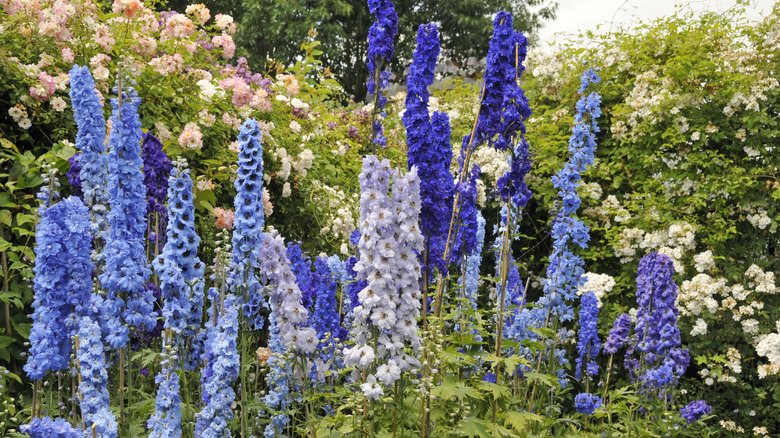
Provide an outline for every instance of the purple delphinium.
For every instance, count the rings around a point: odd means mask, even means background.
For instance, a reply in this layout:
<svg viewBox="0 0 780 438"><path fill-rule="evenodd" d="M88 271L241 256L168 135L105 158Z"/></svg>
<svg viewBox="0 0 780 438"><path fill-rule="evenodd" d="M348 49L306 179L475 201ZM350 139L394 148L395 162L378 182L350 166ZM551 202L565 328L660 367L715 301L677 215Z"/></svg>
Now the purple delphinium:
<svg viewBox="0 0 780 438"><path fill-rule="evenodd" d="M114 348L122 348L128 343L129 326L151 329L156 323L153 316L153 296L144 286L150 274L144 247L146 226L146 188L143 182L143 162L140 155L141 126L137 110L140 100L134 88L125 83L121 108L117 98L111 98L114 109L111 119L112 129L109 138L109 170L108 185L111 209L108 215L109 229L106 236L105 255L105 270L100 275L100 280L107 293L103 314L106 318L103 328L107 341ZM127 299L123 301L123 293Z"/></svg>
<svg viewBox="0 0 780 438"><path fill-rule="evenodd" d="M268 234L264 236L261 248L260 271L263 277L263 283L270 289L268 301L272 310L276 316L276 325L282 344L288 349L306 353L313 353L319 343L316 330L308 326L309 312L302 306L302 293L295 281L295 277L286 256L286 249L282 236Z"/></svg>
<svg viewBox="0 0 780 438"><path fill-rule="evenodd" d="M314 283L316 287L316 301L312 318L312 327L317 331L317 335L321 342L319 346L321 360L329 360L334 356L336 345L346 339L346 334L341 325L336 294L338 286L334 277L329 268L327 259L319 256L315 261Z"/></svg>
<svg viewBox="0 0 780 438"><path fill-rule="evenodd" d="M29 435L32 438L83 438L83 431L79 428L74 428L67 420L60 418L53 420L48 417L42 418L33 418L29 424L19 426L19 432Z"/></svg>
<svg viewBox="0 0 780 438"><path fill-rule="evenodd" d="M434 23L419 26L417 37L417 45L407 81L406 108L403 117L403 123L406 129L408 150L408 167L416 166L420 180L422 205L421 212L421 228L426 240L425 246L428 266L437 268L441 273L446 274L446 262L443 258L449 224L444 218L451 217L454 192L453 178L449 170L452 159L449 119L445 113L435 112L430 119L428 108L428 86L432 85L434 78L434 70L439 52L439 33ZM428 269L429 276L433 274L433 269Z"/></svg>
<svg viewBox="0 0 780 438"><path fill-rule="evenodd" d="M313 295L316 293L312 287L312 279L311 262L308 256L303 253L299 243L293 242L288 242L286 254L296 279L296 281L302 293L302 305L310 312L313 308Z"/></svg>
<svg viewBox="0 0 780 438"><path fill-rule="evenodd" d="M165 243L164 231L167 227L168 212L165 204L168 196L168 180L173 166L171 160L163 151L163 144L149 132L143 134L142 151L141 155L143 160L144 183L147 191L147 206L146 210L150 244L156 248L161 248Z"/></svg>
<svg viewBox="0 0 780 438"><path fill-rule="evenodd" d="M619 349L626 345L629 339L631 323L631 319L629 315L624 313L619 316L615 321L613 327L610 331L606 342L604 346L604 351L607 353L612 354L616 353Z"/></svg>
<svg viewBox="0 0 780 438"><path fill-rule="evenodd" d="M583 364L585 364L588 377L596 377L598 372L598 365L595 360L601 347L601 342L598 335L598 326L597 328L599 310L598 305L598 300L592 291L588 291L581 296L580 321L579 338L577 346L578 354L576 361L576 367L575 378L580 380Z"/></svg>
<svg viewBox="0 0 780 438"><path fill-rule="evenodd" d="M82 183L80 177L81 166L79 163L79 158L82 153L76 152L72 157L68 159L70 166L66 174L67 180L73 191L75 196L76 196L83 200L84 199L84 195L82 191Z"/></svg>
<svg viewBox="0 0 780 438"><path fill-rule="evenodd" d="M367 64L369 72L368 93L375 96L375 106L374 111L384 117L383 109L387 101L383 91L389 84L390 72L383 69L392 58L394 50L393 41L398 29L398 18L392 0L368 0L369 13L375 15L376 20L370 27L368 37L368 60ZM386 139L383 133L383 128L379 118L374 118L373 123L373 142L382 147L386 147Z"/></svg>
<svg viewBox="0 0 780 438"><path fill-rule="evenodd" d="M232 289L237 297L244 297L243 312L249 319L251 325L255 330L263 328L263 321L260 309L266 306L261 287L256 273L260 266L260 249L263 239L264 211L262 203L263 177L261 133L258 123L253 119L249 119L242 125L238 140L240 151L238 155L238 177L234 183L237 193L234 203L235 211L232 240L233 250Z"/></svg>
<svg viewBox="0 0 780 438"><path fill-rule="evenodd" d="M32 325L29 337L30 343L29 358L23 369L32 380L42 379L47 371L68 370L73 336L78 330L78 317L87 314L93 284L92 273L94 266L91 260L91 240L88 211L79 198L72 196L49 207L44 204L39 208L40 218L36 231L35 261L33 286L34 294Z"/></svg>
<svg viewBox="0 0 780 438"><path fill-rule="evenodd" d="M70 93L75 119L78 129L75 146L81 153L78 158L80 169L79 177L84 201L90 212L91 231L96 241L96 260L100 264L100 256L105 232L108 228L107 215L110 198L108 187L108 158L105 145L106 127L103 110L94 81L87 67L74 66L70 72Z"/></svg>
<svg viewBox="0 0 780 438"><path fill-rule="evenodd" d="M206 351L211 359L203 377L203 398L206 404L196 416L196 436L206 436L220 437L229 432L227 424L233 417L232 405L236 396L232 386L239 374L240 360L237 349L238 325L238 309L236 296L228 293L224 299L224 305L221 312L209 331Z"/></svg>
<svg viewBox="0 0 780 438"><path fill-rule="evenodd" d="M473 165L470 173L465 179L456 189L460 194L459 222L456 225L456 236L451 244L450 256L447 257L450 261L460 259L464 254L467 255L471 254L477 246L482 246L484 242L478 241L478 215L480 214L477 207L478 195L478 191L477 182L480 178L481 168L477 165Z"/></svg>
<svg viewBox="0 0 780 438"><path fill-rule="evenodd" d="M104 346L101 340L101 329L99 325L93 322L89 316L82 316L79 321L79 347L77 354L81 379L79 384L80 400L80 408L87 431L95 425L98 436L109 438L117 438L117 424L114 415L110 410L108 386L108 376L106 364L104 358Z"/></svg>
<svg viewBox="0 0 780 438"><path fill-rule="evenodd" d="M688 424L693 423L699 420L702 416L711 414L712 410L712 407L708 405L704 400L698 400L690 403L680 410L682 418L685 418Z"/></svg>
<svg viewBox="0 0 780 438"><path fill-rule="evenodd" d="M682 349L680 332L677 324L678 310L675 303L677 296L677 287L672 278L674 272L673 263L668 256L653 252L640 259L637 280L637 296L638 308L635 328L636 342L629 347L626 358L626 365L632 378L648 386L658 389L675 386L689 364L690 357L687 349ZM640 359L634 358L633 353L639 353Z"/></svg>
<svg viewBox="0 0 780 438"><path fill-rule="evenodd" d="M602 401L599 396L588 393L579 393L575 398L575 408L578 412L582 414L591 415L597 409L602 406Z"/></svg>

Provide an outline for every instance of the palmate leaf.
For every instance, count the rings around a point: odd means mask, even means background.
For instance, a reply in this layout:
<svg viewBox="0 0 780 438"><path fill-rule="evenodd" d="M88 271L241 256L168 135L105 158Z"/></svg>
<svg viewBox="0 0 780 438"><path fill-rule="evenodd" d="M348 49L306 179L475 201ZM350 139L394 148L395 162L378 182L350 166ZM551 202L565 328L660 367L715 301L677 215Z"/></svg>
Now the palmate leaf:
<svg viewBox="0 0 780 438"><path fill-rule="evenodd" d="M507 386L501 385L486 381L479 381L479 387L482 391L489 392L492 396L494 400L496 400L504 398L508 398L510 395L510 390Z"/></svg>
<svg viewBox="0 0 780 438"><path fill-rule="evenodd" d="M491 437L491 423L474 417L470 417L465 420L461 429L462 436L467 437Z"/></svg>
<svg viewBox="0 0 780 438"><path fill-rule="evenodd" d="M509 411L503 417L503 423L516 431L521 433L524 432L527 424L533 422L540 422L544 419L541 415L529 412Z"/></svg>
<svg viewBox="0 0 780 438"><path fill-rule="evenodd" d="M482 394L476 389L466 385L454 376L446 376L442 383L431 391L431 395L438 397L444 400L449 400L456 397L460 399L464 399L468 397L478 399L483 399Z"/></svg>

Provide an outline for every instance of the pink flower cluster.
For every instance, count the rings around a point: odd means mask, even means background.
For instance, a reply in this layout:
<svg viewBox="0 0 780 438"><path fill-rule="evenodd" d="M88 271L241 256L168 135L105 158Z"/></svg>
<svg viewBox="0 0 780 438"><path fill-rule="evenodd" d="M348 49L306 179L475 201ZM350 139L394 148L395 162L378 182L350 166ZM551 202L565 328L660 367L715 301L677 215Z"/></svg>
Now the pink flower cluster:
<svg viewBox="0 0 780 438"><path fill-rule="evenodd" d="M185 15L177 13L168 17L165 26L161 31L161 41L165 41L169 39L177 39L186 38L194 34L195 28L194 23L188 18Z"/></svg>
<svg viewBox="0 0 780 438"><path fill-rule="evenodd" d="M299 85L297 79L294 75L290 74L283 74L277 76L277 80L286 87L287 90L290 97L295 96L299 91Z"/></svg>
<svg viewBox="0 0 780 438"><path fill-rule="evenodd" d="M235 44L232 37L224 32L220 35L212 37L212 44L216 47L221 47L223 50L222 58L226 59L230 59L234 57L236 48Z"/></svg>
<svg viewBox="0 0 780 438"><path fill-rule="evenodd" d="M53 37L61 41L68 41L71 37L71 33L70 29L67 25L68 20L76 14L76 9L72 3L64 0L56 0L51 6L41 10L38 23L38 30L43 35Z"/></svg>
<svg viewBox="0 0 780 438"><path fill-rule="evenodd" d="M153 58L149 63L160 75L167 76L170 74L176 74L182 71L184 63L184 60L181 54L176 53L173 55L165 54L160 57Z"/></svg>
<svg viewBox="0 0 780 438"><path fill-rule="evenodd" d="M230 35L235 34L236 30L236 26L233 19L230 15L220 14L215 15L215 21L218 28L227 31Z"/></svg>
<svg viewBox="0 0 780 438"><path fill-rule="evenodd" d="M215 207L213 213L216 219L215 226L220 229L232 230L235 217L233 210L229 209L224 209L219 207Z"/></svg>
<svg viewBox="0 0 780 438"><path fill-rule="evenodd" d="M178 138L178 142L182 147L192 149L200 150L203 146L202 139L202 134L198 127L198 125L194 123L187 123L184 129Z"/></svg>
<svg viewBox="0 0 780 438"><path fill-rule="evenodd" d="M38 76L39 83L29 88L30 94L32 97L40 101L45 101L49 99L54 92L56 84L54 78L45 72L40 72Z"/></svg>
<svg viewBox="0 0 780 438"><path fill-rule="evenodd" d="M189 15L193 15L195 19L200 25L204 25L211 17L209 9L202 4L193 4L186 7L185 13Z"/></svg>

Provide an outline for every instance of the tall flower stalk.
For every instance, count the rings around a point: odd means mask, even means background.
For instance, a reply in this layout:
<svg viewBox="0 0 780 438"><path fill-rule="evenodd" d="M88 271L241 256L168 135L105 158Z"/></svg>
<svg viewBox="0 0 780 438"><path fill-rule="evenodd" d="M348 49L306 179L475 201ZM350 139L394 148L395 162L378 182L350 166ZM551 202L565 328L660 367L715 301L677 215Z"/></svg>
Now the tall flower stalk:
<svg viewBox="0 0 780 438"><path fill-rule="evenodd" d="M372 117L372 146L375 152L376 144L384 148L387 143L380 118L386 117L383 111L388 99L384 96L384 89L389 85L390 72L385 69L392 58L394 52L393 43L394 38L398 31L398 18L392 0L368 0L369 12L375 16L376 20L369 29L368 42L368 57L369 81L367 85L369 95L374 95L374 105Z"/></svg>
<svg viewBox="0 0 780 438"><path fill-rule="evenodd" d="M104 358L104 345L101 339L101 327L88 316L82 316L79 321L79 327L77 356L79 368L80 381L79 385L80 399L80 406L85 426L90 430L94 427L96 434L101 437L110 438L116 438L118 434L116 418L110 409L109 394L107 387L108 381L107 367Z"/></svg>

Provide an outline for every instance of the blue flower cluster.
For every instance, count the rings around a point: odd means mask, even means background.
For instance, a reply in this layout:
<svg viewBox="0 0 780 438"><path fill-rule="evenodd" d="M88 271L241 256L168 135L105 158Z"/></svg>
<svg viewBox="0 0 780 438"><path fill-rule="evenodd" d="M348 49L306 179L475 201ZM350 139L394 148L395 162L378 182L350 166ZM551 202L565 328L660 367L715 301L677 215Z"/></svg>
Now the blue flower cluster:
<svg viewBox="0 0 780 438"><path fill-rule="evenodd" d="M20 432L28 435L32 438L83 438L83 430L74 428L67 420L60 418L53 420L47 416L43 418L33 418L29 424L22 425L18 428Z"/></svg>
<svg viewBox="0 0 780 438"><path fill-rule="evenodd" d="M597 328L599 310L598 305L598 300L592 291L587 291L581 297L579 338L577 348L579 355L576 360L576 367L575 378L580 380L583 365L587 360L586 367L586 372L589 377L597 377L599 368L595 360L599 353L601 346L601 342L598 335L598 326Z"/></svg>
<svg viewBox="0 0 780 438"><path fill-rule="evenodd" d="M237 350L238 320L237 298L229 293L224 299L223 309L211 330L204 351L209 352L212 358L209 362L209 374L203 381L203 398L208 402L197 415L196 436L203 437L222 437L229 433L227 422L233 418L232 404L235 400L235 393L232 386L239 374L240 358Z"/></svg>
<svg viewBox="0 0 780 438"><path fill-rule="evenodd" d="M615 321L613 327L610 331L606 342L604 346L604 350L606 353L613 354L628 343L629 339L631 324L631 319L628 314L622 313Z"/></svg>
<svg viewBox="0 0 780 438"><path fill-rule="evenodd" d="M496 261L496 273L500 279L503 273L504 254L504 250L510 251L507 255L509 257L506 276L506 284L504 292L503 310L508 313L505 319L504 324L505 329L503 335L503 339L515 339L512 328L515 326L515 318L519 308L525 306L525 293L518 267L513 256L510 249L505 247L503 240L503 236L499 236L496 241L495 253ZM501 290L504 286L499 282L497 285L497 293L502 293Z"/></svg>
<svg viewBox="0 0 780 438"><path fill-rule="evenodd" d="M100 280L107 293L103 314L107 317L103 330L109 344L116 349L127 345L129 330L127 325L149 329L155 326L153 307L154 299L152 293L144 287L150 273L144 247L146 227L146 188L143 182L143 162L140 155L141 125L137 111L140 101L134 88L128 85L122 92L122 104L115 98L110 99L114 108L111 119L111 132L109 138L108 185L111 209L108 215L109 229L106 237L105 254L105 271L100 274ZM126 305L121 296L123 292L127 297Z"/></svg>
<svg viewBox="0 0 780 438"><path fill-rule="evenodd" d="M232 238L233 254L232 287L237 296L243 296L244 314L248 317L252 327L260 330L263 326L263 320L260 311L266 305L256 273L260 266L260 247L263 240L264 212L262 202L262 191L263 177L261 133L259 126L254 119L249 119L242 125L238 138L240 150L238 157L238 177L234 183L237 193L234 203L235 211L234 229Z"/></svg>
<svg viewBox="0 0 780 438"><path fill-rule="evenodd" d="M325 258L319 257L315 262L314 284L316 285L316 300L312 322L312 326L316 331L321 342L319 347L320 351L319 355L322 360L326 361L333 358L337 344L346 340L347 332L342 328L336 294L338 286Z"/></svg>
<svg viewBox="0 0 780 438"><path fill-rule="evenodd" d="M480 214L477 207L478 193L477 182L480 178L481 168L477 165L473 165L470 174L457 186L456 190L460 193L459 200L459 221L457 225L457 232L448 257L449 261L458 259L465 255L470 255L478 246L482 248L483 242L478 239L478 215Z"/></svg>
<svg viewBox="0 0 780 438"><path fill-rule="evenodd" d="M368 60L367 65L369 70L368 93L377 96L375 111L382 111L388 99L383 95L383 90L389 85L390 72L383 70L384 65L391 60L394 52L393 41L398 29L398 18L392 0L368 0L369 12L375 15L376 20L369 29L368 42ZM383 147L386 146L386 139L383 134L383 128L381 123L378 119L373 121L374 143Z"/></svg>
<svg viewBox="0 0 780 438"><path fill-rule="evenodd" d="M681 335L677 324L678 310L675 303L677 296L677 287L672 278L674 272L673 263L668 256L653 252L640 259L637 280L637 294L638 308L635 328L636 342L629 347L626 358L626 365L632 377L647 385L658 389L675 385L686 369L690 360L689 350L681 348ZM636 352L640 355L639 359L631 356Z"/></svg>
<svg viewBox="0 0 780 438"><path fill-rule="evenodd" d="M475 240L476 246L467 257L463 274L459 279L459 284L463 289L463 295L466 301L464 304L468 306L473 312L477 311L478 288L480 277L480 268L482 261L482 253L484 241L486 221L480 212L476 210L478 227ZM476 329L472 329L472 333L475 341L481 342L482 338ZM457 325L456 331L462 329Z"/></svg>
<svg viewBox="0 0 780 438"><path fill-rule="evenodd" d="M175 370L175 355L170 349L170 340L163 340L161 368L155 379L158 389L155 405L155 413L147 422L147 428L151 429L148 438L181 438L182 433L181 426L181 401L179 393L179 377Z"/></svg>
<svg viewBox="0 0 780 438"><path fill-rule="evenodd" d="M82 316L79 321L79 337L80 343L77 355L81 377L79 388L81 395L81 410L84 421L88 429L95 425L98 436L109 438L117 438L117 424L114 415L109 408L109 393L107 389L108 379L107 367L104 358L104 346L101 340L101 329L99 325L93 322L89 316Z"/></svg>
<svg viewBox="0 0 780 438"><path fill-rule="evenodd" d="M712 407L707 404L704 400L699 400L690 403L680 410L682 418L686 419L688 424L693 423L697 421L704 415L709 415L712 411Z"/></svg>
<svg viewBox="0 0 780 438"><path fill-rule="evenodd" d="M556 317L565 322L573 318L572 308L566 303L574 299L576 290L583 282L583 260L569 250L569 242L573 242L581 248L586 248L589 237L589 228L575 216L581 202L577 194L577 189L582 172L593 163L596 144L595 133L599 131L595 120L601 115L598 94L594 92L589 96L583 96L590 82L598 83L600 79L596 73L589 69L583 75L582 87L579 91L582 96L577 105L577 111L568 149L572 155L563 168L551 179L561 201L552 226L553 251L550 257L546 277L544 281L544 295L540 301L543 307L551 309L551 317Z"/></svg>
<svg viewBox="0 0 780 438"><path fill-rule="evenodd" d="M260 262L260 269L262 273L263 281L269 288L269 301L271 309L276 316L276 325L281 341L286 348L304 353L313 353L319 344L316 330L308 326L309 318L309 311L302 306L302 293L295 281L295 277L286 256L286 248L282 237L277 234L269 234L264 237L260 251L262 255Z"/></svg>
<svg viewBox="0 0 780 438"><path fill-rule="evenodd" d="M34 278L34 297L32 318L33 322L29 337L30 347L29 358L23 369L32 380L42 379L47 371L63 370L68 369L73 336L78 331L77 318L87 312L93 283L92 276L94 265L90 258L91 246L90 225L88 211L79 198L72 196L47 208L43 204L40 208L41 216L36 231Z"/></svg>
<svg viewBox="0 0 780 438"><path fill-rule="evenodd" d="M70 72L70 95L78 131L76 139L76 148L81 151L79 157L81 189L85 203L90 210L91 232L100 246L108 227L108 223L106 218L110 197L107 184L108 178L108 159L105 146L106 128L103 112L94 81L87 67L74 66Z"/></svg>
<svg viewBox="0 0 780 438"><path fill-rule="evenodd" d="M264 397L265 404L278 412L266 427L264 433L264 438L275 438L283 435L290 420L286 413L287 408L291 401L290 382L289 378L292 374L291 364L286 355L286 348L282 344L276 322L276 313L272 310L269 316L269 348L272 352L267 362L269 370L266 378L269 388L268 392Z"/></svg>
<svg viewBox="0 0 780 438"><path fill-rule="evenodd" d="M166 229L168 213L165 203L168 195L168 180L173 166L171 160L163 151L163 144L154 136L148 132L143 134L142 152L144 180L147 192L147 218L150 229L148 237L151 245L158 248L165 244L165 237L162 233Z"/></svg>
<svg viewBox="0 0 780 438"><path fill-rule="evenodd" d="M160 279L163 298L163 315L165 322L165 328L170 328L176 336L177 344L182 341L181 336L192 336L201 324L204 300L203 287L204 265L197 256L200 239L196 233L194 224L195 212L193 201L193 185L189 169L186 169L183 162L177 162L177 166L171 172L167 183L168 213L169 217L166 242L161 255L154 260L155 271Z"/></svg>
<svg viewBox="0 0 780 438"><path fill-rule="evenodd" d="M80 177L81 166L79 163L79 158L82 153L76 152L72 157L68 159L70 166L66 174L66 178L74 193L74 195L78 197L83 200L84 199L84 195L82 191L82 183Z"/></svg>
<svg viewBox="0 0 780 438"><path fill-rule="evenodd" d="M440 48L438 30L434 24L419 25L417 37L417 45L407 81L406 108L402 118L406 130L408 150L408 167L416 166L420 180L422 204L421 213L421 228L426 240L427 262L429 266L435 267L442 273L446 273L446 263L443 257L447 236L449 223L442 218L451 218L454 193L454 183L449 168L452 158L449 118L446 113L436 112L429 118L428 104L429 96L428 88L434 82L434 71ZM433 274L433 269L428 269L429 276Z"/></svg>
<svg viewBox="0 0 780 438"><path fill-rule="evenodd" d="M302 304L307 310L311 311L313 307L313 300L315 291L312 287L312 281L311 262L308 255L304 255L299 243L293 242L288 242L286 254L297 282L302 294Z"/></svg>
<svg viewBox="0 0 780 438"><path fill-rule="evenodd" d="M578 412L583 414L590 415L597 409L602 406L602 399L596 395L588 393L579 393L575 398L575 408Z"/></svg>
<svg viewBox="0 0 780 438"><path fill-rule="evenodd" d="M349 311L350 315L359 304L360 306L359 295L360 291L364 289L367 285L367 281L364 279L359 279L355 270L355 267L360 259L354 256L350 256L345 263L346 271L349 276L349 281L345 287L345 293L349 301Z"/></svg>

